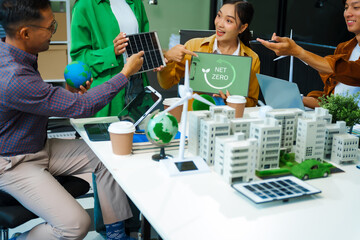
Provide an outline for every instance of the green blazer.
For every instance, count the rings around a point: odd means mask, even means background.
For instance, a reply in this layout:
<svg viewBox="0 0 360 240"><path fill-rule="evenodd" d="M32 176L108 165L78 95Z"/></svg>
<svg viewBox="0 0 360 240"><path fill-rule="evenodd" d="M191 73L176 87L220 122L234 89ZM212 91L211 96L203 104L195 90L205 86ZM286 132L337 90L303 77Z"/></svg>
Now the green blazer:
<svg viewBox="0 0 360 240"><path fill-rule="evenodd" d="M90 67L93 79L92 87L102 84L122 70L124 64L122 55L118 56L115 55L113 41L120 32L118 23L111 9L109 0L78 0L74 6L71 25L71 47L70 54L73 61L81 61L87 63ZM149 32L149 23L142 0L126 0L130 7L134 13L139 25L139 32ZM113 100L95 115L96 117L111 116L116 116L123 109L125 102L124 95L126 89L122 89L119 93ZM143 74L144 86L148 85L146 74Z"/></svg>

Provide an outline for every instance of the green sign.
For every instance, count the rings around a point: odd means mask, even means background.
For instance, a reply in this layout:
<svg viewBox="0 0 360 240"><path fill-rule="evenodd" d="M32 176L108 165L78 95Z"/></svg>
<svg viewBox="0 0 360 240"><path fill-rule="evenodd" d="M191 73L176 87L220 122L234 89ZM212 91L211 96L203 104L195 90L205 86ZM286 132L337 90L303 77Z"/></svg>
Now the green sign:
<svg viewBox="0 0 360 240"><path fill-rule="evenodd" d="M252 58L250 57L216 54L197 52L198 57L192 57L192 60L190 70L190 86L195 92L214 93L218 93L220 89L224 92L229 91L231 95L238 95L247 96L248 92L250 77Z"/></svg>

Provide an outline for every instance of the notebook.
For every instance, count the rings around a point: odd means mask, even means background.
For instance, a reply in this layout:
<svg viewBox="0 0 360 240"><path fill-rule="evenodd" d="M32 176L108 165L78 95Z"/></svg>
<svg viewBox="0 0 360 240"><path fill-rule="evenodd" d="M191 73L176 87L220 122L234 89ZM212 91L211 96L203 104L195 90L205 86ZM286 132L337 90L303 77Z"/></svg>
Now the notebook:
<svg viewBox="0 0 360 240"><path fill-rule="evenodd" d="M266 105L270 106L275 109L288 108L298 108L304 110L305 109L300 92L296 83L289 82L289 81L276 78L261 74L256 74L262 93L266 103Z"/></svg>
<svg viewBox="0 0 360 240"><path fill-rule="evenodd" d="M224 92L229 91L231 95L237 95L248 96L252 59L251 57L209 53L197 52L198 57L193 56L190 68L190 73L189 77L190 81L190 86L195 92L214 93L218 93L220 89Z"/></svg>
<svg viewBox="0 0 360 240"><path fill-rule="evenodd" d="M139 125L141 121L143 121L148 114L150 114L161 101L162 97L160 93L151 87L148 86L143 89L145 90L140 93L119 113L118 118L121 121L129 121L133 122L135 127ZM88 136L91 141L109 141L110 137L107 129L111 123L105 122L100 123L93 123L84 125L85 130Z"/></svg>

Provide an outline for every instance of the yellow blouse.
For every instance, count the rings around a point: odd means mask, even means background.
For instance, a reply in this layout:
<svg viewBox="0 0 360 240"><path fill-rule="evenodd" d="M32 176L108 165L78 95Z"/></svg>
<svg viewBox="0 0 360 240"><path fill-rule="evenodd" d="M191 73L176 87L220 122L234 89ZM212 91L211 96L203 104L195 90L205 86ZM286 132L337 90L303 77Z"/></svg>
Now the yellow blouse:
<svg viewBox="0 0 360 240"><path fill-rule="evenodd" d="M246 107L251 107L256 106L258 100L259 90L259 86L258 81L255 74L260 72L260 61L258 55L248 47L241 42L239 43L241 44L240 49L239 56L248 56L252 57L252 65L251 69L249 89L247 98ZM168 89L175 85L179 83L180 79L184 77L185 65L186 60L191 61L191 55L186 55L182 62L169 62L162 72L158 72L157 78L160 85L163 89ZM192 39L185 43L186 50L209 53L213 53L213 47L216 35L205 38L196 38Z"/></svg>

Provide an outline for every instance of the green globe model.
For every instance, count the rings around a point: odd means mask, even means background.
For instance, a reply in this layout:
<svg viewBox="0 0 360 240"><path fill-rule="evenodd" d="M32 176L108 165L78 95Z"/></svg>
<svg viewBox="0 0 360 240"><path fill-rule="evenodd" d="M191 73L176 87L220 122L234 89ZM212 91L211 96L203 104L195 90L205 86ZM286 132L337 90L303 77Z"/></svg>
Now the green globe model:
<svg viewBox="0 0 360 240"><path fill-rule="evenodd" d="M162 113L158 113L154 115L153 115L148 122L147 126L145 130L146 135L150 142L151 142L156 145L161 146L165 146L169 144L174 138L176 135L178 131L178 123L175 117L169 113L164 114Z"/></svg>
<svg viewBox="0 0 360 240"><path fill-rule="evenodd" d="M78 61L74 61L67 65L64 71L64 77L68 85L74 88L78 88L82 85L85 86L87 81L91 80L91 74L90 69L88 65L82 62Z"/></svg>

